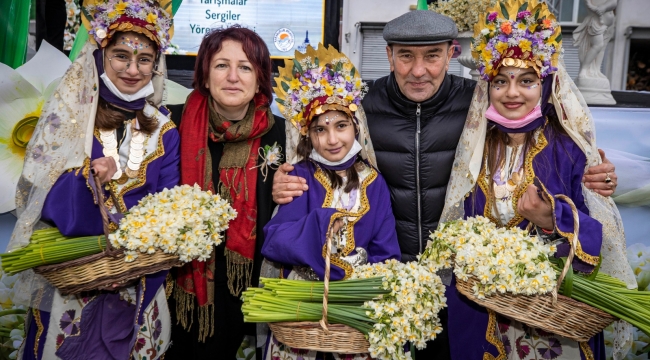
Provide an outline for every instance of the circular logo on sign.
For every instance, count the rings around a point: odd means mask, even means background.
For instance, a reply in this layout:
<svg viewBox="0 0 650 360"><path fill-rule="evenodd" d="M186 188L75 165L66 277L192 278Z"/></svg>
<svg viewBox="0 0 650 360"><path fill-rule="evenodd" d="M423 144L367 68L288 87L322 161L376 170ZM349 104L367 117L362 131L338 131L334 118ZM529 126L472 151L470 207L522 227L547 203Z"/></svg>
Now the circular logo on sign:
<svg viewBox="0 0 650 360"><path fill-rule="evenodd" d="M286 28L281 28L277 30L274 36L274 44L277 49L283 52L289 51L293 48L294 44L294 38L295 38L293 33L290 29Z"/></svg>

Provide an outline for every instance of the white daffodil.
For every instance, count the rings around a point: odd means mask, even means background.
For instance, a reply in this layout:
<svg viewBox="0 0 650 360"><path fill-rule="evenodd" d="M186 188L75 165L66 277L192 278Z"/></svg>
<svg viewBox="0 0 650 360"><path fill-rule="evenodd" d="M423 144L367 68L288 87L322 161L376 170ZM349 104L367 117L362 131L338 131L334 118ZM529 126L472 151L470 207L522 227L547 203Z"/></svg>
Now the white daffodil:
<svg viewBox="0 0 650 360"><path fill-rule="evenodd" d="M15 209L15 193L17 182L22 170L26 148L39 117L44 103L54 91L60 80L71 63L65 55L44 41L37 54L28 62L15 70L8 66L0 63L0 166L3 170L0 174L0 214Z"/></svg>

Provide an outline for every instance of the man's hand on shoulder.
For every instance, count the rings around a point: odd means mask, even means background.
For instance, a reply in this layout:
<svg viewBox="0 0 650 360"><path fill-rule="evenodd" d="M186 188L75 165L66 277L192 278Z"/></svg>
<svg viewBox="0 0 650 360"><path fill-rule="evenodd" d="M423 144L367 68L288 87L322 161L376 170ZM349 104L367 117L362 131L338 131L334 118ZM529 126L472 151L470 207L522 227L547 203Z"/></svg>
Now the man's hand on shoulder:
<svg viewBox="0 0 650 360"><path fill-rule="evenodd" d="M288 175L288 173L295 168L289 163L283 163L274 174L272 191L273 201L279 205L290 203L294 197L298 197L302 195L304 191L308 191L308 186L305 179L301 177Z"/></svg>
<svg viewBox="0 0 650 360"><path fill-rule="evenodd" d="M588 168L583 178L586 187L594 191L603 196L611 196L615 191L617 184L617 177L614 164L607 159L603 150L599 149L599 152L602 160L601 164L594 166Z"/></svg>

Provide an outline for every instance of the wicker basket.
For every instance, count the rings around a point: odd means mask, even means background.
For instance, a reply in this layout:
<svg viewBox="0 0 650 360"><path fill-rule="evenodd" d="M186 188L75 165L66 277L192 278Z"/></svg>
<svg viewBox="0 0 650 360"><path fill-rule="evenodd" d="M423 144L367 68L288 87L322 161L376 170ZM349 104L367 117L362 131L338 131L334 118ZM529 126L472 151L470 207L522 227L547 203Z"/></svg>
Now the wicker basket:
<svg viewBox="0 0 650 360"><path fill-rule="evenodd" d="M524 323L530 326L580 342L587 341L617 319L598 309L583 303L561 295L557 295L557 303L553 306L553 296L549 294L534 296L503 294L494 295L483 299L479 299L473 295L472 287L477 280L471 277L468 281L461 281L457 279L456 287L458 291L474 302L507 317Z"/></svg>
<svg viewBox="0 0 650 360"><path fill-rule="evenodd" d="M115 284L125 284L142 276L175 267L183 264L177 255L167 254L159 250L153 254L140 256L137 261L125 262L123 249L114 249L108 240L108 234L109 214L99 190L101 185L95 176L92 185L95 190L96 198L102 217L106 239L106 249L100 253L61 263L36 267L32 270L44 277L56 287L62 295L73 294L92 290L109 289Z"/></svg>
<svg viewBox="0 0 650 360"><path fill-rule="evenodd" d="M278 341L290 347L294 348L312 350L335 353L367 353L370 346L369 342L361 332L348 326L341 324L328 324L327 319L327 302L330 274L331 243L328 239L332 236L331 232L326 243L326 258L324 284L323 309L323 318L318 322L281 322L268 324L274 335Z"/></svg>
<svg viewBox="0 0 650 360"><path fill-rule="evenodd" d="M564 195L555 196L565 201L572 207L574 218L574 240L571 244L571 249L563 270L554 289L552 294L531 296L507 294L496 294L479 300L473 293L472 287L478 281L475 277L463 282L457 278L456 289L474 302L507 317L520 321L530 326L580 342L587 341L617 319L601 310L563 295L557 294L557 290L560 286L567 272L571 271L570 266L575 253L575 243L579 229L578 214L572 201Z"/></svg>

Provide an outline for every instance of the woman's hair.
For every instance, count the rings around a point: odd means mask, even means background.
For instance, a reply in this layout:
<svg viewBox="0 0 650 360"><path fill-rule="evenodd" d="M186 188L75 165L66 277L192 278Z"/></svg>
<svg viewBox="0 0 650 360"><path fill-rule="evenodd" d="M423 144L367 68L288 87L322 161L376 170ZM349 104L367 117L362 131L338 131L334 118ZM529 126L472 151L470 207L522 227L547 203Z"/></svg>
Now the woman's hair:
<svg viewBox="0 0 650 360"><path fill-rule="evenodd" d="M314 148L312 143L311 136L307 135L308 136L301 136L296 150L297 155L301 157L302 161L308 161L310 154ZM359 187L359 177L356 164L360 161L357 154L357 160L354 166L349 167L346 172L347 183L343 191L348 193L353 189ZM343 183L343 178L334 171L323 168L322 169L330 181L334 189L341 187ZM314 128L319 120L318 118L314 118L309 127L310 129ZM357 124L353 121L355 132L357 131Z"/></svg>
<svg viewBox="0 0 650 360"><path fill-rule="evenodd" d="M497 170L504 166L506 150L506 146L512 144L512 139L505 133L499 130L495 125L487 129L485 145L487 153L487 168L492 176ZM568 136L565 130L561 125L559 120L555 114L551 114L547 116L548 123L544 125L553 128L551 133L553 137ZM523 146L523 156L525 160L527 155L536 144L534 135L537 130L532 130L525 134ZM494 191L491 185L487 187L488 194L485 194L487 198L494 197ZM544 160L549 168L551 163L548 158ZM569 160L574 161L570 157L569 151L565 149ZM548 139L549 142L556 140L553 138Z"/></svg>
<svg viewBox="0 0 650 360"><path fill-rule="evenodd" d="M127 119L124 113L110 106L103 98L99 97L95 123L95 127L105 130L111 130L119 128ZM137 118L141 131L146 134L152 134L158 126L158 120L145 115L142 109L135 111L135 117ZM117 32L110 40L106 47L107 48L115 44L121 32ZM159 55L157 44L153 41L150 42L155 49L156 63ZM152 74L152 77L157 75Z"/></svg>
<svg viewBox="0 0 650 360"><path fill-rule="evenodd" d="M99 97L95 123L95 127L105 130L113 130L119 128L124 122L128 120L124 113L114 108L107 102L103 98ZM141 109L134 112L137 119L141 130L145 134L150 135L158 128L158 120L153 117L147 117Z"/></svg>
<svg viewBox="0 0 650 360"><path fill-rule="evenodd" d="M210 92L205 86L209 79L210 73L210 67L213 56L221 50L222 44L225 40L231 40L240 43L244 52L254 68L258 85L261 93L267 97L269 104L272 99L271 74L272 70L271 63L270 54L266 45L262 39L253 31L242 27L238 25L233 25L232 27L213 30L205 35L200 46L196 61L194 77L192 85L194 89L198 91L205 96L210 96Z"/></svg>

